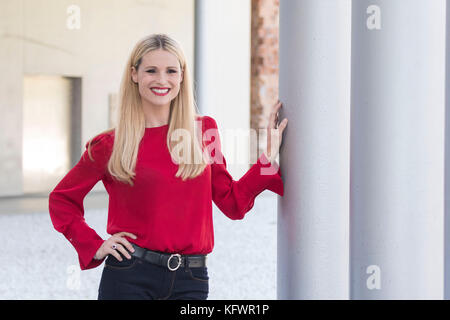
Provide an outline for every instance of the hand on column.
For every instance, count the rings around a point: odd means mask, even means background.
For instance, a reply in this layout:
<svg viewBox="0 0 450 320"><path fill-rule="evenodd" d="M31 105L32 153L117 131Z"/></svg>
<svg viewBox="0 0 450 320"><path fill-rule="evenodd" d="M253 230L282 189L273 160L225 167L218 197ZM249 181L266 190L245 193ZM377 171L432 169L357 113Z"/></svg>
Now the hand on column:
<svg viewBox="0 0 450 320"><path fill-rule="evenodd" d="M269 122L267 129L267 149L264 153L271 164L276 158L279 152L279 149L281 145L282 140L283 132L287 125L288 119L286 118L279 123L279 110L282 106L282 104L279 100L272 108L270 115Z"/></svg>

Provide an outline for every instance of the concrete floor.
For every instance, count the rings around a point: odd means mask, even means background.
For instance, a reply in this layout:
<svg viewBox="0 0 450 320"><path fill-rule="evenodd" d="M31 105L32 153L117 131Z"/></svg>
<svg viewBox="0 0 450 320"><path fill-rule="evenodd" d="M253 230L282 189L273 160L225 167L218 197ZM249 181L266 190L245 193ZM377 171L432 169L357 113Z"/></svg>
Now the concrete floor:
<svg viewBox="0 0 450 320"><path fill-rule="evenodd" d="M33 194L17 196L0 197L0 214L6 213L10 214L19 213L46 212L48 212L48 198L49 194ZM84 199L84 207L91 209L102 209L108 207L108 195L106 191L90 191Z"/></svg>
<svg viewBox="0 0 450 320"><path fill-rule="evenodd" d="M0 299L70 299L95 300L103 267L80 271L76 251L63 235L54 230L48 212L48 194L22 197L11 197L0 199L0 232L2 239L0 262L2 269L0 273ZM213 208L215 249L208 255L208 273L211 281L209 299L276 299L277 217L277 195L267 190L256 198L254 208L248 212L243 220L229 220L214 204ZM84 201L86 222L104 239L110 236L106 233L107 218L107 205L108 195L104 192L89 192Z"/></svg>

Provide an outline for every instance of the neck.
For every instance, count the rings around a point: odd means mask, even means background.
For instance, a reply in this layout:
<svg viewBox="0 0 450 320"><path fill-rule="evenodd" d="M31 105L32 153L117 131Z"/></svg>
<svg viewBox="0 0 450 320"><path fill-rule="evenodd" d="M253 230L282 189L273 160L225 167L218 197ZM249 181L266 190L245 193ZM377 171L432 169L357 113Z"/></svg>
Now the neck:
<svg viewBox="0 0 450 320"><path fill-rule="evenodd" d="M156 127L165 125L169 123L170 109L170 102L165 105L154 105L147 102L143 100L142 103L143 110L145 117L145 127Z"/></svg>

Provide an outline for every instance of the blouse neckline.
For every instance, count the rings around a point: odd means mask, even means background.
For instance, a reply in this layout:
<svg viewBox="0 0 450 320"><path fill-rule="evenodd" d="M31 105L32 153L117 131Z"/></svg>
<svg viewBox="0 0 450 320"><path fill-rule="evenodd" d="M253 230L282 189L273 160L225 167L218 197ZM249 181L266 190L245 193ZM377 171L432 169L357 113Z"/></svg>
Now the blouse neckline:
<svg viewBox="0 0 450 320"><path fill-rule="evenodd" d="M165 124L165 125L154 127L145 127L145 131L150 131L159 129L163 129L169 126L169 124Z"/></svg>

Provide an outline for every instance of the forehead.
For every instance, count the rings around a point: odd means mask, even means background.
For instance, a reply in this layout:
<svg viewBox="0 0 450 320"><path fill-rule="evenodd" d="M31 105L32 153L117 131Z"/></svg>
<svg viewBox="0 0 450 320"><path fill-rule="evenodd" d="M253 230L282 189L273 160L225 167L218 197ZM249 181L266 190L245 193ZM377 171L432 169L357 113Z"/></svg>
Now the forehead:
<svg viewBox="0 0 450 320"><path fill-rule="evenodd" d="M174 67L179 67L179 63L178 59L175 55L168 51L160 49L156 50L154 50L149 52L143 56L142 61L142 66L144 67L151 66L155 66L163 68L171 66Z"/></svg>

